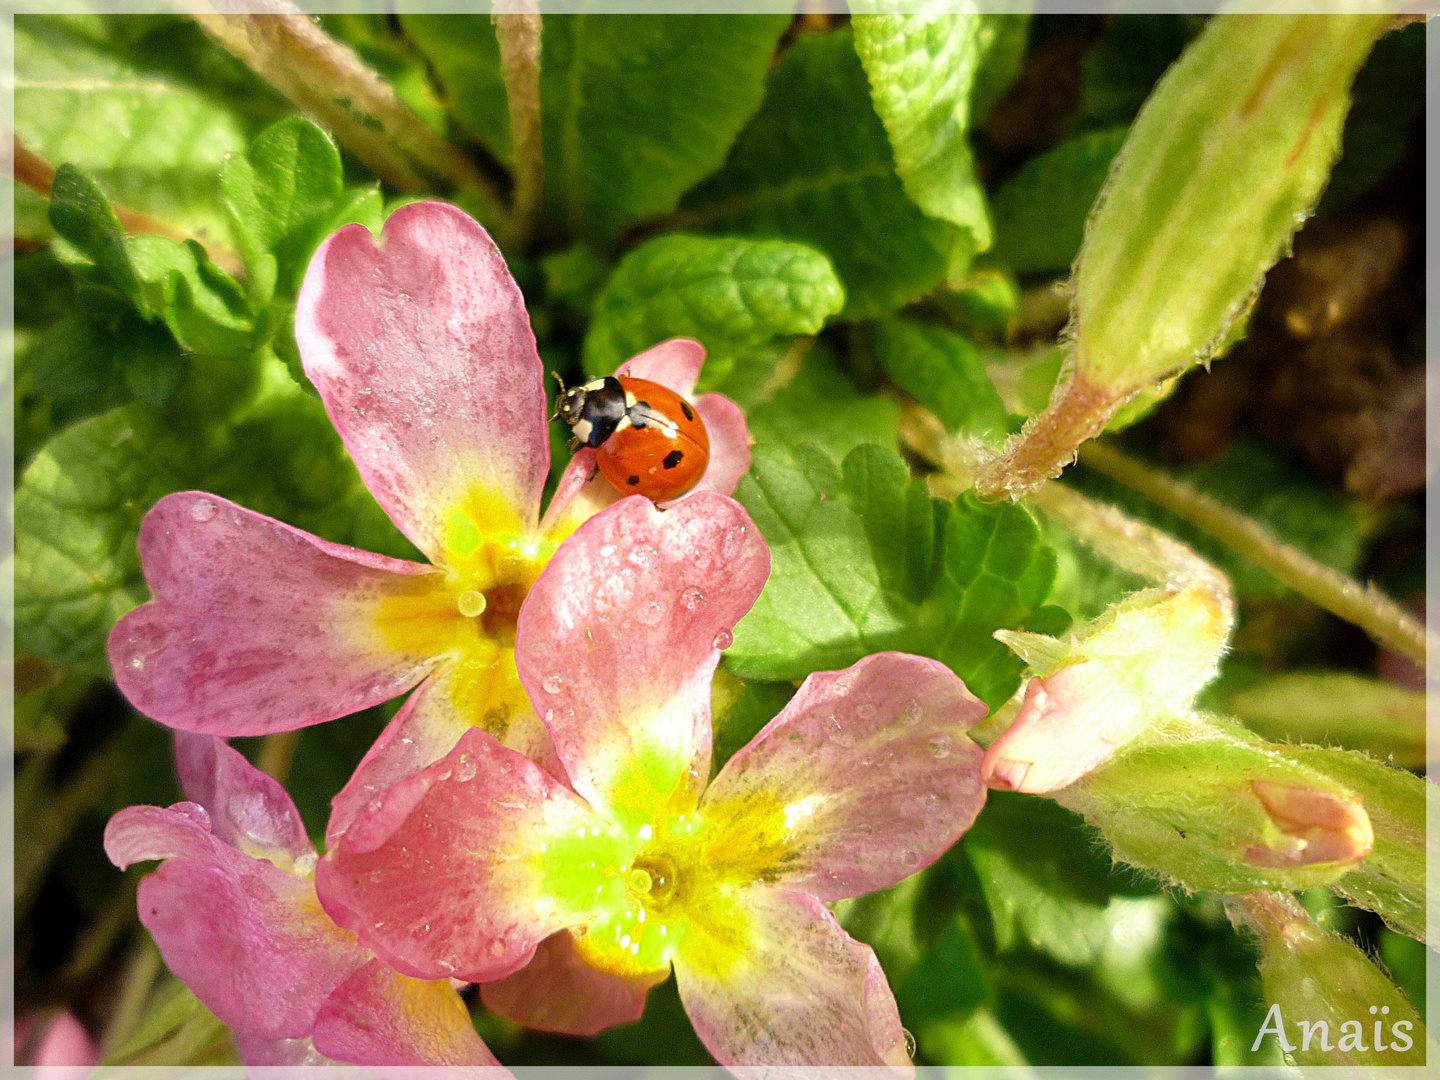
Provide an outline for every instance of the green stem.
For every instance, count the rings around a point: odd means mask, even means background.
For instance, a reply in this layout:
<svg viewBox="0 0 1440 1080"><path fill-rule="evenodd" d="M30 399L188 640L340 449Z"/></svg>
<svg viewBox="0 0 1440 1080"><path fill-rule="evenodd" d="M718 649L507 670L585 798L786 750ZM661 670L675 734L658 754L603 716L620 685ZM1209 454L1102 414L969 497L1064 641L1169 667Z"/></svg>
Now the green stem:
<svg viewBox="0 0 1440 1080"><path fill-rule="evenodd" d="M542 17L534 10L515 14L493 14L506 89L512 144L516 166L511 242L523 247L533 232L541 209L544 180L544 162L541 138L540 73L542 38Z"/></svg>
<svg viewBox="0 0 1440 1080"><path fill-rule="evenodd" d="M389 84L345 45L331 38L308 16L284 0L272 0L264 15L222 14L227 6L210 1L208 11L193 12L193 19L226 50L246 64L276 90L331 129L339 142L392 187L404 191L425 191L437 182L473 198L486 221L502 233L512 227L494 186L460 150L441 137L397 97Z"/></svg>
<svg viewBox="0 0 1440 1080"><path fill-rule="evenodd" d="M161 956L147 933L132 953L124 974L115 1006L105 1030L100 1051L102 1061L128 1038L136 1028L153 985L161 970Z"/></svg>
<svg viewBox="0 0 1440 1080"><path fill-rule="evenodd" d="M1106 442L1091 442L1080 450L1081 463L1118 481L1212 537L1319 606L1364 629L1376 642L1424 666L1428 637L1423 625L1380 590L1352 579L1277 538L1261 524L1189 485L1135 460Z"/></svg>
<svg viewBox="0 0 1440 1080"><path fill-rule="evenodd" d="M299 730L270 734L263 739L256 760L256 767L282 784L285 782L294 759L301 733Z"/></svg>

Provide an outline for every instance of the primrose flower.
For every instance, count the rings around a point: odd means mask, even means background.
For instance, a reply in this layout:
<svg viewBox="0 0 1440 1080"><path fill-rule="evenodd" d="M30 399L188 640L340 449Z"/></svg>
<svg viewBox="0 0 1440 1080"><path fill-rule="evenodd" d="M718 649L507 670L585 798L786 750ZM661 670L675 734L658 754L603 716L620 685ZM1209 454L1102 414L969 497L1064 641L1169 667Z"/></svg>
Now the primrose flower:
<svg viewBox="0 0 1440 1080"><path fill-rule="evenodd" d="M513 657L516 618L526 593L564 537L587 515L612 500L589 482L594 460L571 462L543 521L538 510L549 458L543 371L521 295L495 246L480 225L449 204L430 202L403 206L389 217L378 245L364 226L347 225L322 244L307 270L296 313L296 334L304 366L371 493L431 565L389 558L330 543L212 495L188 491L162 498L144 519L139 543L145 576L155 598L118 621L107 646L118 687L140 711L176 729L229 737L292 730L368 708L418 686L337 799L332 836L389 782L438 760L474 724L492 732L507 745L546 761L552 751L517 678ZM736 405L714 394L692 400L710 430L711 461L695 490L731 490L750 462L744 420ZM690 396L705 353L698 343L675 339L630 360L628 370Z"/></svg>
<svg viewBox="0 0 1440 1080"><path fill-rule="evenodd" d="M452 976L481 982L486 1005L524 1023L580 1034L638 1016L647 990L674 969L684 1004L703 1043L724 1064L844 1064L911 1068L896 1006L874 953L841 930L824 903L886 887L932 863L963 833L983 805L979 750L964 733L987 712L948 669L929 659L890 653L868 657L846 671L812 674L786 708L707 785L711 755L710 682L731 628L756 599L769 572L769 552L738 503L705 492L662 514L643 498L630 498L581 525L534 585L519 620L515 653L521 680L550 732L562 773L552 773L478 729L469 731L443 760L395 785L357 819L319 865L316 884L326 910L395 968L419 978Z"/></svg>
<svg viewBox="0 0 1440 1080"><path fill-rule="evenodd" d="M177 765L187 800L166 808L133 805L115 814L104 833L107 856L122 869L139 861L165 860L138 888L138 912L170 968L220 1020L233 1029L248 1064L315 1064L329 1061L375 1065L427 1064L498 1065L475 1031L462 1001L446 981L422 982L396 973L330 920L318 903L313 878L317 857L291 799L281 786L217 738L179 733L176 737Z"/></svg>

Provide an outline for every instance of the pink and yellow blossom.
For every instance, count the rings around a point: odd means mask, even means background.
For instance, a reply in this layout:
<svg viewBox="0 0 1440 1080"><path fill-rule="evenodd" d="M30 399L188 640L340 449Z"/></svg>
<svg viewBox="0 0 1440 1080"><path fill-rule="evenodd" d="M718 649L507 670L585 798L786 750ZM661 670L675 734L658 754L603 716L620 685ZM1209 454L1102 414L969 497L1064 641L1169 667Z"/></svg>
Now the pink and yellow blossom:
<svg viewBox="0 0 1440 1080"><path fill-rule="evenodd" d="M184 492L161 498L143 522L139 541L143 569L154 598L117 622L107 647L119 688L141 712L179 730L230 737L292 730L355 712L416 689L337 800L332 837L388 784L443 757L465 731L478 725L517 750L548 762L553 753L515 672L515 624L526 593L564 538L586 517L619 497L592 482L593 452L571 461L543 520L538 512L549 463L543 371L520 292L486 231L453 205L431 202L405 205L390 216L378 244L364 226L348 225L323 242L311 263L297 302L296 335L304 366L369 491L430 563L394 559L333 544L204 492ZM749 464L748 438L739 408L715 394L691 397L705 352L696 342L677 339L656 346L621 368L689 396L711 432L711 463L694 490L731 491Z"/></svg>
<svg viewBox="0 0 1440 1080"><path fill-rule="evenodd" d="M177 734L177 764L187 800L166 808L134 805L115 814L104 833L107 856L122 869L138 861L163 860L159 869L142 880L138 892L139 917L154 938L168 966L217 1017L235 1032L243 1056L249 1064L490 1065L498 1064L474 1030L463 1002L446 981L418 981L395 972L326 915L316 897L314 878L317 856L285 789L215 737Z"/></svg>
<svg viewBox="0 0 1440 1080"><path fill-rule="evenodd" d="M893 653L871 655L846 671L813 674L785 709L710 782L710 682L733 625L751 607L769 574L769 553L749 518L733 500L704 492L663 513L641 498L630 498L581 525L532 587L516 631L518 677L551 735L557 764L550 771L478 729L468 731L446 757L394 786L361 813L321 863L316 880L325 910L394 968L418 978L456 977L481 982L486 1005L522 1023L581 1034L639 1016L647 989L674 970L687 1012L704 1044L725 1065L826 1064L910 1067L895 1002L873 952L840 929L825 902L884 888L932 863L968 828L984 801L979 749L964 734L987 710L948 669L933 660Z"/></svg>

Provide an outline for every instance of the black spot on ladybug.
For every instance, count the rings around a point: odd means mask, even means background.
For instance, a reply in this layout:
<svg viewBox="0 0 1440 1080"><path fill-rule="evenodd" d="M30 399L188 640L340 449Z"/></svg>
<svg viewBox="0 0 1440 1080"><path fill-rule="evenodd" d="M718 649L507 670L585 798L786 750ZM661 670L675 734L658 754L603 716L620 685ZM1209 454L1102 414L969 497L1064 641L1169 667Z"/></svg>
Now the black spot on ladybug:
<svg viewBox="0 0 1440 1080"><path fill-rule="evenodd" d="M639 475L630 475L626 481L627 485L634 486L638 485L640 480Z"/></svg>
<svg viewBox="0 0 1440 1080"><path fill-rule="evenodd" d="M683 401L681 401L681 407L682 411L687 421L694 421L694 413L689 404Z"/></svg>
<svg viewBox="0 0 1440 1080"><path fill-rule="evenodd" d="M683 458L683 452L677 449L672 451L666 455L662 462L663 468L667 470L675 468L679 464Z"/></svg>

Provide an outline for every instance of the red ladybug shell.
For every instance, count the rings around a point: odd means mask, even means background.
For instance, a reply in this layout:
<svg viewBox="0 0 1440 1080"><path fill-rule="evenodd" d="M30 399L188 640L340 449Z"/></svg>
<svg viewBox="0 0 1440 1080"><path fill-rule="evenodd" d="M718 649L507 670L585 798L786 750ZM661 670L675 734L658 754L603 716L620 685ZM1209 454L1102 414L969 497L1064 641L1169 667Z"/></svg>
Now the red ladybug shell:
<svg viewBox="0 0 1440 1080"><path fill-rule="evenodd" d="M677 497L694 486L708 465L709 441L705 425L689 402L671 389L649 380L620 376L619 380L628 398L635 398L619 428L597 449L599 471L623 494L642 494L658 502Z"/></svg>

